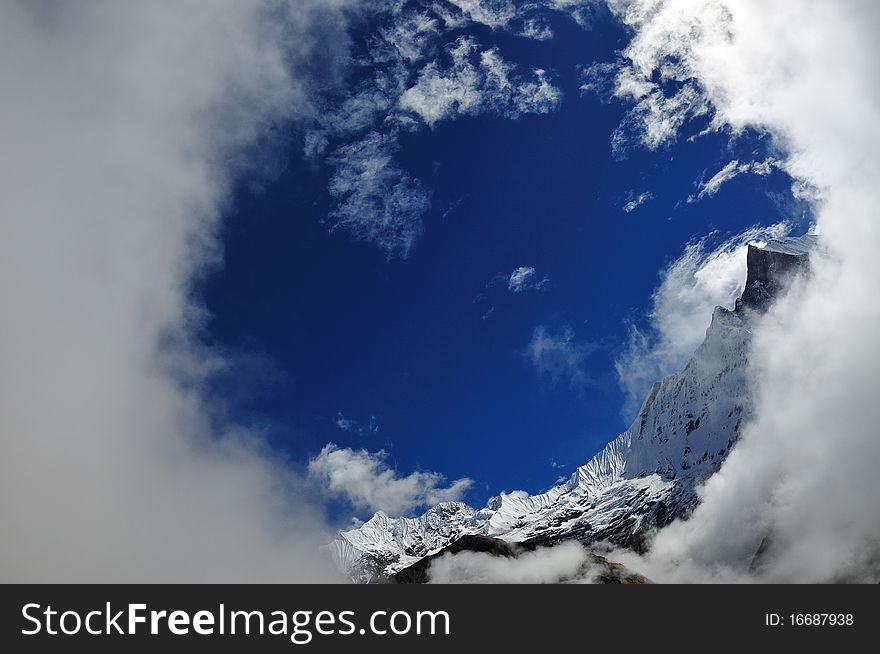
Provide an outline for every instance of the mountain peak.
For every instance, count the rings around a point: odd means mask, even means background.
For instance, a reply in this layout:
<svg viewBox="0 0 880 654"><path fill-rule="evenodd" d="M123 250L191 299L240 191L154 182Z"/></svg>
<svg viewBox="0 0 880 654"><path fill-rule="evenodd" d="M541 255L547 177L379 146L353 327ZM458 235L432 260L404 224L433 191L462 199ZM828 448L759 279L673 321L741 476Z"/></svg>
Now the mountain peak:
<svg viewBox="0 0 880 654"><path fill-rule="evenodd" d="M752 410L747 358L752 333L751 321L805 267L818 239L814 234L801 237L771 240L763 246L748 246L746 286L733 311L717 307L703 342L682 370L655 383L632 425L561 484L535 496L521 490L497 495L480 511L460 502L441 503L415 518L391 518L379 511L358 529L340 532L329 547L338 565L358 581L381 581L440 551L465 536L491 537L525 547L554 544L574 538L586 544L603 540L641 551L651 531L690 511L698 500L696 487L716 472L732 448Z"/></svg>
<svg viewBox="0 0 880 654"><path fill-rule="evenodd" d="M759 310L766 309L771 299L775 297L787 286L797 273L807 265L810 252L814 250L818 241L818 235L808 234L798 237L772 239L762 246L749 244L747 254L747 280L741 299L737 303L737 310L741 306Z"/></svg>

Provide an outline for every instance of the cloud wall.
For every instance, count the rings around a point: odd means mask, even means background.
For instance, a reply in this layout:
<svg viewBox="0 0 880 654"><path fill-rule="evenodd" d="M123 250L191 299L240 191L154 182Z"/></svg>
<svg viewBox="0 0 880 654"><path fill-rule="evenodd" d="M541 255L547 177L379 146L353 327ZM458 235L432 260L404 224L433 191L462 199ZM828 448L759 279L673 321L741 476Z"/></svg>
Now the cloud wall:
<svg viewBox="0 0 880 654"><path fill-rule="evenodd" d="M237 173L254 171L253 146L274 129L311 111L308 68L319 63L332 72L342 63L313 49L322 38L345 44L345 1L233 2L69 3L4 2L0 7L0 75L6 90L0 112L0 295L4 303L0 332L0 403L3 455L0 461L0 515L4 542L0 555L2 581L307 581L336 578L316 552L324 529L320 516L305 500L300 478L264 452L259 437L224 423L202 389L207 373L224 362L197 345L201 313L191 296L192 282L220 261L216 230Z"/></svg>

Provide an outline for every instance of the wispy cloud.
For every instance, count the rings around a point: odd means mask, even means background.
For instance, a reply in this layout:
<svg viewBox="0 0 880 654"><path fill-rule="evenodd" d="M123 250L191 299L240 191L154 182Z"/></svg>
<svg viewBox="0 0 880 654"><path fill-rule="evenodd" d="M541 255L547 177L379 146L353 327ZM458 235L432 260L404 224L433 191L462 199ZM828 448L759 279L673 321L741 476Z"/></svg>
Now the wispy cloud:
<svg viewBox="0 0 880 654"><path fill-rule="evenodd" d="M374 415L369 416L367 421L364 425L359 421L345 416L342 411L338 411L333 420L334 423L341 431L363 435L371 433L376 434L379 430L379 425L378 418Z"/></svg>
<svg viewBox="0 0 880 654"><path fill-rule="evenodd" d="M341 411L336 414L334 418L334 423L339 429L343 431L350 432L356 430L358 425L357 421L350 419L346 418Z"/></svg>
<svg viewBox="0 0 880 654"><path fill-rule="evenodd" d="M473 37L450 33L473 23L541 39L550 36L544 16L535 14L542 4L526 7L504 0L449 0L411 8L381 6L374 10L383 13L382 25L369 35L358 65L370 72L349 91L328 94L304 137L303 150L307 157L327 164L331 168L330 194L335 203L326 220L331 229L349 231L354 237L377 245L390 257L409 257L423 230L423 219L431 207L428 189L396 161L399 132L437 127L442 122L485 113L515 120L527 114L544 114L557 110L563 94L547 71L539 67L523 69L506 60L498 48L482 48ZM569 13L572 7L545 6Z"/></svg>
<svg viewBox="0 0 880 654"><path fill-rule="evenodd" d="M356 510L381 511L394 515L409 514L420 507L433 505L443 501L458 501L472 485L472 479L462 478L448 483L445 477L439 473L418 471L403 476L387 464L388 455L383 451L372 453L366 450L356 450L338 447L332 443L325 446L318 455L309 462L309 473L330 496L346 499Z"/></svg>
<svg viewBox="0 0 880 654"><path fill-rule="evenodd" d="M550 282L550 278L547 274L539 278L534 267L526 266L522 266L513 270L507 277L507 287L510 292L517 293L532 290L542 291L548 289Z"/></svg>
<svg viewBox="0 0 880 654"><path fill-rule="evenodd" d="M655 197L652 192L644 192L636 195L631 190L627 195L627 201L622 208L625 213L630 213Z"/></svg>
<svg viewBox="0 0 880 654"><path fill-rule="evenodd" d="M329 191L338 201L337 207L329 214L328 220L332 230L344 228L356 238L376 244L390 257L395 256L408 257L423 229L422 215L430 208L431 203L427 192L419 180L413 179L395 164L393 155L398 146L394 135L371 132L363 139L339 148L329 160L337 168L330 182Z"/></svg>
<svg viewBox="0 0 880 654"><path fill-rule="evenodd" d="M732 160L716 173L707 181L698 183L697 193L689 196L686 202L693 203L708 197L713 197L720 189L722 185L742 174L752 174L762 176L769 176L773 169L778 163L775 159L769 158L761 162L756 161L741 163L737 160Z"/></svg>
<svg viewBox="0 0 880 654"><path fill-rule="evenodd" d="M549 290L551 285L551 278L547 274L539 275L533 266L520 266L509 272L500 272L493 276L484 286L484 291L480 292L473 300L474 304L486 305L494 301L482 315L482 320L488 319L495 311L497 302L505 302L499 291L493 290L502 286L508 293L519 294L531 291L543 292Z"/></svg>
<svg viewBox="0 0 880 654"><path fill-rule="evenodd" d="M596 343L578 343L574 341L575 333L569 326L554 334L548 332L544 325L536 327L524 354L531 363L540 379L547 379L552 387L561 382L567 382L572 389L580 390L590 381L590 376L585 368L587 358L597 350Z"/></svg>
<svg viewBox="0 0 880 654"><path fill-rule="evenodd" d="M611 138L612 153L619 158L625 157L631 147L640 145L653 150L669 145L677 138L680 129L691 119L709 116L710 104L697 79L688 47L694 29L710 29L719 31L707 36L721 40L726 37L723 29L716 20L699 26L670 21L662 24L649 20L652 13L643 2L607 2L608 7L625 25L637 31L617 62L592 64L582 69L582 92L596 92L604 100L615 98L631 106ZM665 42L663 61L655 60L656 43ZM727 9L719 3L714 10L718 13L724 13ZM646 75L646 70L657 70L657 76ZM666 93L670 86L674 91Z"/></svg>
<svg viewBox="0 0 880 654"><path fill-rule="evenodd" d="M0 292L4 305L0 358L0 413L3 417L0 502L3 534L0 573L3 582L312 581L334 578L317 550L324 527L319 508L306 499L301 475L281 464L258 432L226 420L225 399L209 392L211 374L235 365L199 341L202 309L192 291L193 280L218 263L218 230L237 176L268 131L312 115L310 63L322 55L328 77L347 65L345 1L305 0L287 4L218 0L210 2L0 3L0 76L15 88L0 106L0 142L4 143L0 179ZM315 43L335 43L338 47L316 49Z"/></svg>
<svg viewBox="0 0 880 654"><path fill-rule="evenodd" d="M505 28L520 13L512 0L446 0L456 8L471 21L482 24L494 29Z"/></svg>
<svg viewBox="0 0 880 654"><path fill-rule="evenodd" d="M382 48L393 48L399 57L411 64L421 60L436 47L436 41L441 28L441 20L424 11L413 11L404 13L389 26L380 30L380 39L374 40L373 59L382 59Z"/></svg>
<svg viewBox="0 0 880 654"><path fill-rule="evenodd" d="M405 91L400 98L400 108L416 115L430 127L443 120L465 115L492 113L514 119L528 113L547 113L556 109L562 97L561 91L549 81L545 70L535 69L529 78L515 72L515 66L505 61L497 49L480 50L476 41L470 37L461 37L447 50L451 64L445 67L437 60L430 62L419 72L417 82Z"/></svg>
<svg viewBox="0 0 880 654"><path fill-rule="evenodd" d="M523 29L519 32L520 36L540 41L549 40L554 37L554 33L549 23L545 17L533 17L524 21Z"/></svg>

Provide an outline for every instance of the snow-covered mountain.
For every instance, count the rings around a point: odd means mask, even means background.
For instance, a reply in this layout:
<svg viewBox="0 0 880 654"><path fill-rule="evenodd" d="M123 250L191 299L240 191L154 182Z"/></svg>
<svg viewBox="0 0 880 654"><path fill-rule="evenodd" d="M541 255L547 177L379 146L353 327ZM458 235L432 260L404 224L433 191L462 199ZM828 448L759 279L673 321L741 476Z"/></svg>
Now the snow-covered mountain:
<svg viewBox="0 0 880 654"><path fill-rule="evenodd" d="M747 377L747 362L753 317L765 309L795 272L805 265L817 239L812 235L771 241L763 247L749 246L747 256L748 273L744 292L732 311L717 306L703 342L682 370L655 383L633 423L564 483L536 496L519 491L494 497L479 511L459 502L441 503L417 518L393 518L380 511L357 529L340 532L328 546L335 562L357 582L375 581L393 574L442 549L463 535L477 534L530 545L548 545L572 538L587 543L605 540L640 551L647 532L687 512L696 503L695 486L715 473L736 441L743 423L750 417L751 405Z"/></svg>

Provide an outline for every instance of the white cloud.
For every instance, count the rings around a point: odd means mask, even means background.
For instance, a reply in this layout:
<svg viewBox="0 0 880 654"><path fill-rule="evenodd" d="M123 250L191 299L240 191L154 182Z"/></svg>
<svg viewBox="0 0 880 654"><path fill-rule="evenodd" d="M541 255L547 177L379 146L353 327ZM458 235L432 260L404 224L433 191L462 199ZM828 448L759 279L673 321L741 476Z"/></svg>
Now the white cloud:
<svg viewBox="0 0 880 654"><path fill-rule="evenodd" d="M381 37L388 46L395 48L400 57L410 63L414 63L424 58L429 51L433 48L433 44L439 32L439 21L424 11L414 11L406 14L381 31Z"/></svg>
<svg viewBox="0 0 880 654"><path fill-rule="evenodd" d="M554 547L542 548L513 557L496 556L492 554L466 551L453 554L447 553L431 561L428 571L429 583L440 584L482 584L489 583L514 584L555 583L577 581L591 581L597 575L588 552L577 542L569 541Z"/></svg>
<svg viewBox="0 0 880 654"><path fill-rule="evenodd" d="M328 74L345 63L343 8L351 3L309 0L292 3L219 1L208 3L0 3L0 76L9 90L0 106L0 232L0 292L4 305L0 339L0 408L4 454L0 463L0 518L3 534L0 573L3 582L312 581L335 578L316 551L324 527L319 513L303 498L302 479L278 463L257 435L221 420L216 399L205 395L206 376L229 363L197 342L203 311L193 302L192 283L220 260L216 230L236 173L259 165L245 156L266 130L310 113L309 78L292 76L316 56L315 42L343 44L326 62Z"/></svg>
<svg viewBox="0 0 880 654"><path fill-rule="evenodd" d="M615 364L620 384L627 395L623 413L628 418L633 417L654 382L680 369L701 343L715 307L720 306L730 309L743 290L746 277L746 255L749 242L757 244L787 234L788 225L781 223L768 228L752 228L713 247L709 245L711 237L693 241L686 246L682 255L661 272L661 283L653 293L648 329L631 326L629 347L618 359Z"/></svg>
<svg viewBox="0 0 880 654"><path fill-rule="evenodd" d="M880 260L876 253L880 227L876 217L880 176L880 81L876 74L880 4L866 1L771 3L755 0L732 2L665 2L639 20L631 20L637 35L626 52L630 68L645 79L674 57L714 108L712 127L738 132L752 128L772 134L785 154L780 166L807 187L823 191L814 211L825 252L814 256L810 281L796 285L773 306L755 330L751 363L755 377L756 414L719 472L701 490L702 501L689 520L678 522L659 532L649 556L638 564L659 580L874 581L880 580L880 486L878 482L880 397L880 342L875 335L880 316ZM751 565L763 541L763 555ZM644 1L630 4L645 9Z"/></svg>
<svg viewBox="0 0 880 654"><path fill-rule="evenodd" d="M369 76L344 92L330 92L312 116L314 124L305 134L303 151L308 158L322 161L331 167L330 195L336 200L327 221L331 228L350 231L355 237L378 245L390 257L408 257L423 230L423 218L430 208L429 194L421 182L406 172L394 161L400 130L415 131L426 125L432 128L441 121L488 113L514 120L525 114L544 114L556 110L563 95L544 68L521 73L495 49L481 49L472 37L463 36L441 48L449 31L477 21L494 29L515 30L517 25L530 26L534 39L546 36L540 16L523 17L518 7L510 2L463 0L455 3L431 3L416 9L404 9L400 2L371 7L371 11L382 16L384 25L366 37L367 54L357 60L358 66L369 67Z"/></svg>
<svg viewBox="0 0 880 654"><path fill-rule="evenodd" d="M635 143L654 150L670 144L687 120L707 114L706 98L691 84L685 83L677 93L671 96L664 95L660 86L637 78L625 70L615 72L612 92L615 97L634 104L613 134L611 140L612 154L618 158L624 158ZM600 88L600 83L594 80L606 69L600 64L587 70L593 80L581 86L584 91Z"/></svg>
<svg viewBox="0 0 880 654"><path fill-rule="evenodd" d="M505 28L518 14L517 8L511 0L446 0L452 5L456 7L472 21L482 24L494 29Z"/></svg>
<svg viewBox="0 0 880 654"><path fill-rule="evenodd" d="M447 479L438 473L417 471L402 477L398 472L387 465L387 453L380 451L372 454L366 450L355 450L338 447L334 444L328 444L309 463L309 473L332 496L345 498L356 510L383 511L392 515L408 514L420 507L433 505L442 502L459 500L472 485L472 480L465 478L455 480L445 487Z"/></svg>
<svg viewBox="0 0 880 654"><path fill-rule="evenodd" d="M624 204L623 209L624 213L629 213L651 200L655 197L653 193L649 192L644 192L640 194L636 195L631 191L628 195L628 201Z"/></svg>
<svg viewBox="0 0 880 654"><path fill-rule="evenodd" d="M539 280L537 277L535 268L526 266L522 266L513 270L507 277L507 282L508 290L514 293L518 293L530 290L545 290L548 286L550 282L549 276L545 275Z"/></svg>
<svg viewBox="0 0 880 654"><path fill-rule="evenodd" d="M457 114L475 114L482 104L483 98L480 88L482 84L482 77L476 67L468 60L476 48L476 42L469 38L461 37L449 51L452 61L452 67L443 71L437 61L431 62L421 70L416 84L405 91L399 100L401 108L416 114L431 127L439 121Z"/></svg>
<svg viewBox="0 0 880 654"><path fill-rule="evenodd" d="M470 23L477 23L498 30L512 31L519 28L519 35L538 40L546 40L553 37L553 32L546 15L551 11L559 12L567 16L583 28L590 29L597 6L596 0L537 0L526 2L519 0L441 0L430 3L431 10L440 17L447 28L456 29L463 27Z"/></svg>
<svg viewBox="0 0 880 654"><path fill-rule="evenodd" d="M329 161L337 168L330 182L329 191L338 201L336 208L330 212L328 219L332 229L344 228L356 238L376 244L390 257L399 256L405 258L410 255L423 229L422 217L430 207L429 195L419 180L412 178L395 164L393 155L398 146L394 135L371 132L361 140L344 146L335 151Z"/></svg>
<svg viewBox="0 0 880 654"><path fill-rule="evenodd" d="M567 15L581 27L585 29L591 29L596 13L601 8L601 3L594 0L542 0L542 4L549 9L557 11Z"/></svg>
<svg viewBox="0 0 880 654"><path fill-rule="evenodd" d="M396 99L386 86L389 80L382 80L381 84L375 79L368 84L364 84L348 97L333 103L333 109L322 112L318 121L320 127L307 133L307 138L317 138L316 136L352 137L370 130L381 118L385 116L395 103Z"/></svg>
<svg viewBox="0 0 880 654"><path fill-rule="evenodd" d="M516 118L524 114L546 114L555 111L562 101L562 90L550 82L546 70L536 67L533 71L535 77L528 80L519 80L512 95L513 104L516 110L508 110L499 112L509 118Z"/></svg>
<svg viewBox="0 0 880 654"><path fill-rule="evenodd" d="M563 381L568 381L573 390L581 388L591 379L584 367L586 360L598 347L592 343L575 343L574 332L571 328L566 328L557 334L549 334L544 326L537 326L534 331L532 338L526 349L525 354L534 367L539 378L548 378L552 387Z"/></svg>
<svg viewBox="0 0 880 654"><path fill-rule="evenodd" d="M756 161L741 163L737 160L732 160L716 173L707 181L700 183L696 194L688 197L687 202L692 203L708 197L713 197L725 183L742 174L752 174L762 176L770 175L777 162L771 158L760 162Z"/></svg>
<svg viewBox="0 0 880 654"><path fill-rule="evenodd" d="M514 66L503 59L497 49L480 51L476 41L469 37L460 37L449 49L450 65L444 69L437 59L427 65L419 72L417 82L400 96L400 108L414 114L431 127L443 120L465 115L472 116L484 113L492 113L514 119L529 113L547 113L556 109L562 97L561 91L550 82L544 69L534 69L531 79L516 74Z"/></svg>
<svg viewBox="0 0 880 654"><path fill-rule="evenodd" d="M722 41L729 36L724 30L724 19L728 12L723 3L703 4L707 20L693 22L655 19L656 15L672 11L664 0L607 0L608 7L626 25L636 31L634 37L622 53L620 65L596 64L585 68L583 90L612 96L633 106L611 138L612 151L617 156L624 156L635 143L653 150L665 146L674 141L682 127L688 120L709 114L709 103L694 74L689 55L689 45L698 31L708 40ZM673 85L676 90L668 94L663 91L666 85ZM663 57L656 56L661 49Z"/></svg>
<svg viewBox="0 0 880 654"><path fill-rule="evenodd" d="M533 17L525 20L520 35L524 37L540 41L551 40L554 35L553 30L544 17Z"/></svg>

